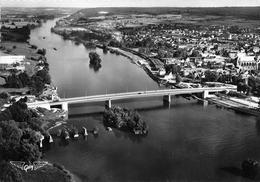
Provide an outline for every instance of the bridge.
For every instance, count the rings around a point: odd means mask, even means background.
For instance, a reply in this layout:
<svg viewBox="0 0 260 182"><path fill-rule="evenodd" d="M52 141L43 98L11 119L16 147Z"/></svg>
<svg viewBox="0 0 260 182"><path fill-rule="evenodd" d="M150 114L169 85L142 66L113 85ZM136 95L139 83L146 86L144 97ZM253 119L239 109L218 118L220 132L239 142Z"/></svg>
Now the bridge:
<svg viewBox="0 0 260 182"><path fill-rule="evenodd" d="M28 107L32 108L33 107L43 107L48 109L53 108L60 108L65 110L68 111L68 105L71 104L81 103L92 102L105 102L105 106L110 108L113 100L118 100L136 98L148 97L163 96L163 100L170 103L171 101L171 95L188 94L198 93L202 93L202 98L206 98L210 95L208 94L214 92L218 92L226 90L232 90L236 89L236 86L230 85L226 86L218 87L196 88L176 89L157 90L145 91L128 92L122 93L117 93L100 95L86 96L81 97L65 98L61 99L58 101L44 101L31 103L27 103Z"/></svg>

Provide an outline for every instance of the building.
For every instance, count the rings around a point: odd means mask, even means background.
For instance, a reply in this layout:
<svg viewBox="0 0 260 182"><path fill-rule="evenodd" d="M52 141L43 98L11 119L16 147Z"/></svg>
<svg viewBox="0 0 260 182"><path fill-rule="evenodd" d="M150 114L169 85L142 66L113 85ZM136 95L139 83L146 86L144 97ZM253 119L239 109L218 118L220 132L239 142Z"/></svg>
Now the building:
<svg viewBox="0 0 260 182"><path fill-rule="evenodd" d="M13 69L20 70L24 71L25 69L25 56L21 55L19 56L0 56L0 70L8 70Z"/></svg>
<svg viewBox="0 0 260 182"><path fill-rule="evenodd" d="M203 64L203 65L207 65L207 68L212 69L218 69L223 68L224 65L227 60L229 60L229 58L222 57L218 56L209 56L205 58L204 57Z"/></svg>
<svg viewBox="0 0 260 182"><path fill-rule="evenodd" d="M244 54L239 54L237 58L237 67L242 70L245 71L256 70L260 70L260 57L258 56L259 57L253 56L248 56Z"/></svg>

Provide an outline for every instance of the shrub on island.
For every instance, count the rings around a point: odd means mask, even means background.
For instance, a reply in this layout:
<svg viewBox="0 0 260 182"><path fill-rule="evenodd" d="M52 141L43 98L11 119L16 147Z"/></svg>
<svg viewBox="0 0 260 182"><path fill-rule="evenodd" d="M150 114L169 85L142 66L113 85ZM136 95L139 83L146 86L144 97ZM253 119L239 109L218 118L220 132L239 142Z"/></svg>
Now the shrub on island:
<svg viewBox="0 0 260 182"><path fill-rule="evenodd" d="M100 56L95 52L90 52L89 54L90 64L96 65L100 65L101 61Z"/></svg>
<svg viewBox="0 0 260 182"><path fill-rule="evenodd" d="M251 159L246 159L248 160L244 160L242 164L242 169L245 175L250 178L256 179L260 179L260 165L259 161L255 161Z"/></svg>
<svg viewBox="0 0 260 182"><path fill-rule="evenodd" d="M148 126L146 122L142 120L139 114L133 109L123 108L111 106L113 107L109 108L108 108L104 111L103 116L103 122L106 127L108 126L111 127L115 127L119 129L124 131L128 131L132 132L136 134L143 134L147 133L148 129Z"/></svg>

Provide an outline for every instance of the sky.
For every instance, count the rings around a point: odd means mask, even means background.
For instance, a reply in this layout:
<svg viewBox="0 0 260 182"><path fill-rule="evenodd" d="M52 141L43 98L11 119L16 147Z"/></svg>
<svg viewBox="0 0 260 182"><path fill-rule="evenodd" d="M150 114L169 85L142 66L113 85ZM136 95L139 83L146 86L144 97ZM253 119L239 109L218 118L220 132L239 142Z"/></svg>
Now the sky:
<svg viewBox="0 0 260 182"><path fill-rule="evenodd" d="M93 7L212 7L235 6L260 6L260 0L1 0L1 7L80 7L84 8Z"/></svg>

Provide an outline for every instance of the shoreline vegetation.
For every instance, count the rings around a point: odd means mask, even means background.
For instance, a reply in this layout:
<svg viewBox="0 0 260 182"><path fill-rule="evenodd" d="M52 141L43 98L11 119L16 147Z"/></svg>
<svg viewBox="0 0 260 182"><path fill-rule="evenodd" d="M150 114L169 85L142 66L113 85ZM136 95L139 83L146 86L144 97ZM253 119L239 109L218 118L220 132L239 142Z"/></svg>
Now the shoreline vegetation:
<svg viewBox="0 0 260 182"><path fill-rule="evenodd" d="M53 164L49 164L38 170L25 172L11 165L9 161L23 161L29 165L36 161L40 160L45 154L42 146L49 142L50 130L62 124L66 124L65 118L68 113L63 110L55 109L48 110L48 109L38 107L33 109L27 107L27 102L34 102L37 100L42 100L59 99L56 88L50 86L51 82L51 78L49 74L49 65L45 56L46 52L44 48L40 49L37 45L31 45L26 41L18 42L12 40L1 42L1 50L6 56L11 55L25 55L25 71L16 70L6 71L5 75L0 76L5 79L6 84L1 88L0 99L1 112L0 115L0 139L1 137L0 146L0 181L17 181L21 182L48 181L72 182L75 181L72 174L61 165ZM28 32L24 35L24 39L28 39ZM47 177L45 173L49 173Z"/></svg>
<svg viewBox="0 0 260 182"><path fill-rule="evenodd" d="M60 182L75 182L75 180L73 178L73 174L69 171L64 168L65 167L57 163L52 163L54 164L49 163L48 164L36 170L29 170L26 172L22 171L23 181L25 182L36 182L34 181L41 182L51 181ZM23 182L22 181L18 181L21 182ZM46 175L47 174L49 175Z"/></svg>

